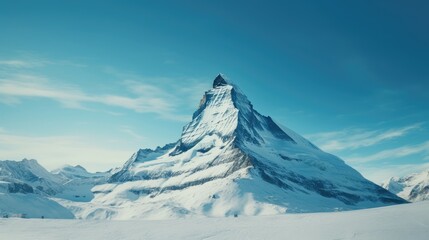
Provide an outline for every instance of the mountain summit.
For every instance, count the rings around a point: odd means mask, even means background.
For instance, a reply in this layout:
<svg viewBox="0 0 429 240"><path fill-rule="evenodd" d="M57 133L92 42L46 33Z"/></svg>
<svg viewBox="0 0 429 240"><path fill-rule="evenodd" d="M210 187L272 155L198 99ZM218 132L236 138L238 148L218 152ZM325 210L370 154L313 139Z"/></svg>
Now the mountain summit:
<svg viewBox="0 0 429 240"><path fill-rule="evenodd" d="M223 86L228 85L228 84L222 75L223 74L218 74L218 75L215 79L213 83L213 88L220 86Z"/></svg>
<svg viewBox="0 0 429 240"><path fill-rule="evenodd" d="M139 218L171 218L189 215L222 216L276 214L288 212L313 212L357 209L404 203L405 201L368 180L337 157L322 151L307 140L291 130L280 126L268 116L263 116L255 110L250 102L237 86L226 81L222 75L218 75L213 82L213 88L205 92L198 108L193 115L192 121L184 127L180 139L176 142L154 150L142 149L138 151L118 170L109 178L109 184L100 185L93 188L95 196L89 208L75 215L85 218L114 218L118 219Z"/></svg>

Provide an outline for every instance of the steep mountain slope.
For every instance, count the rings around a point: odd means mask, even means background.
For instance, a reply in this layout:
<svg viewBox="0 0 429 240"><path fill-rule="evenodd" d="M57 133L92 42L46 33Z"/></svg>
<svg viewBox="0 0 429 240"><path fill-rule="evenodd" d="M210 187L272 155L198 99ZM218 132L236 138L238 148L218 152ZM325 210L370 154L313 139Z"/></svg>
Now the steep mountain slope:
<svg viewBox="0 0 429 240"><path fill-rule="evenodd" d="M399 178L397 177L393 177L383 184L383 187L395 194L409 201L413 202L418 201L429 200L429 170L425 170L425 171L407 176Z"/></svg>
<svg viewBox="0 0 429 240"><path fill-rule="evenodd" d="M288 129L279 127L272 119L258 113L244 94L234 85L229 83L220 75L214 80L213 88L205 93L198 109L193 115L192 121L184 127L181 137L178 142L153 150L140 150L129 159L121 170L117 171L109 180L109 184L99 185L93 188L95 199L88 205L75 207L75 214L84 218L167 218L194 215L219 216L275 214L289 212L309 212L357 209L401 203L405 201L362 177L359 173L347 165L340 159L319 149L302 137Z"/></svg>

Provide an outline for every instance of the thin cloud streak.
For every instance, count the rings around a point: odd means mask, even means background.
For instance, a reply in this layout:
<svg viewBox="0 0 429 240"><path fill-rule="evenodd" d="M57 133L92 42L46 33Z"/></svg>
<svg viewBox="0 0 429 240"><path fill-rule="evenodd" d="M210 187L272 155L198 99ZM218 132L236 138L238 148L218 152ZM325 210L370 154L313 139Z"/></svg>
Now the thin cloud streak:
<svg viewBox="0 0 429 240"><path fill-rule="evenodd" d="M319 133L315 134L305 136L315 143L322 149L326 151L339 151L347 149L355 149L372 146L388 140L404 136L414 130L421 129L422 123L418 123L400 128L384 130L385 131L380 130L374 131L375 130L357 129L348 129L340 131Z"/></svg>
<svg viewBox="0 0 429 240"><path fill-rule="evenodd" d="M24 68L35 68L44 67L48 65L60 65L64 66L81 67L87 67L86 65L78 63L76 63L66 60L57 60L53 61L41 58L26 57L28 58L18 59L14 59L0 60L0 67L7 68L23 69Z"/></svg>
<svg viewBox="0 0 429 240"><path fill-rule="evenodd" d="M120 71L111 67L105 67L104 72L122 80L125 86L132 92L137 95L146 94L156 94L156 96L161 96L182 105L194 108L197 107L205 91L207 91L210 87L209 83L212 81L208 80L201 81L201 79L187 78L181 78L179 77L175 79L166 77L145 77L137 74ZM161 89L156 86L163 85L165 88Z"/></svg>
<svg viewBox="0 0 429 240"><path fill-rule="evenodd" d="M17 68L26 68L39 67L45 65L46 63L42 61L29 61L14 59L10 59L12 60L1 60L0 62L0 66L3 66Z"/></svg>
<svg viewBox="0 0 429 240"><path fill-rule="evenodd" d="M416 145L412 145L400 147L392 149L384 150L373 155L357 157L347 158L347 161L351 163L365 163L377 161L385 159L391 159L398 158L421 153L429 154L429 141Z"/></svg>
<svg viewBox="0 0 429 240"><path fill-rule="evenodd" d="M418 173L424 170L429 169L429 163L424 163L422 164L393 164L382 166L374 167L360 166L356 166L356 169L360 172L367 178L375 183L380 185L384 183L392 177L401 177L407 175L413 174L414 173Z"/></svg>
<svg viewBox="0 0 429 240"><path fill-rule="evenodd" d="M132 92L135 97L112 95L91 95L84 92L76 86L53 84L48 78L31 75L16 74L6 78L0 78L0 102L8 104L18 104L20 98L44 98L59 102L66 108L87 109L84 103L95 103L128 109L141 113L154 113L165 119L180 121L184 121L189 120L189 116L185 116L174 113L177 106L175 100L177 97L156 86L144 83L130 82L126 83L127 90Z"/></svg>

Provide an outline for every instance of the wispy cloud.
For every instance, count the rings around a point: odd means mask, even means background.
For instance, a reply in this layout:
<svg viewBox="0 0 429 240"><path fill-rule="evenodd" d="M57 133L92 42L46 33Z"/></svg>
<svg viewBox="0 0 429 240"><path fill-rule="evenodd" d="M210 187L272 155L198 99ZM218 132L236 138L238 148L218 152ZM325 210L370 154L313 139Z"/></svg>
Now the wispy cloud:
<svg viewBox="0 0 429 240"><path fill-rule="evenodd" d="M340 130L342 131L326 132L309 135L305 136L315 143L322 149L328 151L340 151L346 149L355 149L372 146L388 140L404 136L414 130L419 129L422 125L422 123L418 123L400 128L389 129L385 130L350 129Z"/></svg>
<svg viewBox="0 0 429 240"><path fill-rule="evenodd" d="M396 148L384 150L379 152L372 155L364 156L357 157L347 158L347 161L353 163L364 163L386 159L393 159L407 156L421 153L428 154L429 154L429 141L420 144L414 145L404 146Z"/></svg>
<svg viewBox="0 0 429 240"><path fill-rule="evenodd" d="M394 148L382 149L373 154L367 155L362 155L361 148L372 147L377 150L376 145L394 139L404 137L410 134L414 131L421 130L424 123L418 123L398 128L394 128L381 130L373 130L352 128L338 131L319 133L306 136L322 149L331 152L335 152L343 157L346 162L354 167L366 177L371 180L379 184L385 180L393 176L401 176L422 170L429 167L429 163L403 164L398 164L397 160L409 156L420 154L424 161L425 155L429 160L429 141L423 142L418 144L402 146ZM347 156L348 151L343 150L354 150L352 156Z"/></svg>
<svg viewBox="0 0 429 240"><path fill-rule="evenodd" d="M178 112L184 109L192 109L196 107L204 91L208 89L208 84L204 84L195 79L189 78L179 78L175 79L162 77L143 77L137 74L128 73L111 68L106 68L100 74L108 74L115 78L117 82L123 83L122 94L114 94L100 92L96 94L90 93L78 86L65 83L58 79L53 79L44 75L32 73L33 69L22 70L22 68L35 68L50 65L62 65L74 67L83 67L85 65L63 60L49 60L32 56L15 59L0 59L0 104L13 105L21 104L25 99L32 98L43 98L58 102L64 107L69 108L88 110L97 110L94 104L100 104L117 108L126 109L140 113L153 113L164 119L185 122L190 120L190 114L185 115ZM103 109L103 112L117 113L116 109L111 109L107 110Z"/></svg>
<svg viewBox="0 0 429 240"><path fill-rule="evenodd" d="M357 170L363 174L367 178L376 183L380 185L385 182L392 177L400 177L411 174L416 173L429 169L429 163L425 163L421 164L392 164L380 166L373 167L363 166L356 166Z"/></svg>
<svg viewBox="0 0 429 240"><path fill-rule="evenodd" d="M148 77L133 73L121 71L111 67L105 67L103 71L117 78L121 79L126 87L135 94L139 95L144 94L144 95L153 94L159 97L167 98L177 103L194 107L197 106L205 91L209 89L211 81L208 79L201 82L201 79L178 77L174 78L168 77ZM164 86L161 90L158 86Z"/></svg>
<svg viewBox="0 0 429 240"><path fill-rule="evenodd" d="M65 84L56 83L45 77L26 74L13 74L6 77L0 78L0 102L8 104L19 104L21 98L44 98L59 102L65 107L69 108L88 109L85 103L95 103L132 110L136 112L145 113L153 113L158 114L162 118L180 121L187 121L191 117L176 113L179 104L183 104L183 99L187 99L196 94L189 94L181 88L176 88L178 95L173 94L174 91L169 91L155 85L144 82L140 82L132 80L124 80L124 87L130 94L126 96L109 94L100 94L96 95L86 93L77 86Z"/></svg>
<svg viewBox="0 0 429 240"><path fill-rule="evenodd" d="M7 68L13 68L17 69L28 68L34 68L43 67L49 65L60 65L65 66L82 67L86 67L86 65L85 64L77 63L67 60L49 60L42 58L29 57L27 56L28 57L13 59L0 59L0 67Z"/></svg>
<svg viewBox="0 0 429 240"><path fill-rule="evenodd" d="M66 85L56 86L48 81L46 78L37 76L20 74L10 75L8 78L0 78L0 95L2 98L7 97L13 97L17 98L24 97L35 97L46 98L54 100L60 102L66 106L71 107L76 107L80 106L80 102L88 101L92 98L86 95L77 88L72 86Z"/></svg>
<svg viewBox="0 0 429 240"><path fill-rule="evenodd" d="M18 68L27 68L38 67L43 66L47 64L47 62L41 61L30 61L14 59L9 59L11 60L0 60L0 66L4 66Z"/></svg>

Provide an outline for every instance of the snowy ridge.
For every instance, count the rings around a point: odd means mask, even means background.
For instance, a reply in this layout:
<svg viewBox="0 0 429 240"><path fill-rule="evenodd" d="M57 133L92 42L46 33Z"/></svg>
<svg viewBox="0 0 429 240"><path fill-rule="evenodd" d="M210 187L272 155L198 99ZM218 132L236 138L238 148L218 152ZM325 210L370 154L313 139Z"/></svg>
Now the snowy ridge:
<svg viewBox="0 0 429 240"><path fill-rule="evenodd" d="M118 182L132 180L136 180L143 179L143 177L132 173L127 170L133 166L139 163L143 163L143 162L152 160L164 154L175 146L175 142L171 144L168 144L163 147L158 147L154 150L150 149L141 149L132 155L129 160L125 163L123 167L117 170L115 170L109 180L109 182Z"/></svg>
<svg viewBox="0 0 429 240"><path fill-rule="evenodd" d="M29 160L25 159L21 161L9 161L11 160L0 161L0 179L7 182L18 183L24 183L31 186L35 190L33 191L49 195L53 195L62 191L61 178L58 177L50 173L44 168L35 160Z"/></svg>
<svg viewBox="0 0 429 240"><path fill-rule="evenodd" d="M429 200L429 170L426 170L420 173L411 174L411 175L399 178L397 177L393 177L386 182L382 186L391 192L409 201L415 202L418 201Z"/></svg>
<svg viewBox="0 0 429 240"><path fill-rule="evenodd" d="M65 165L60 168L51 171L51 173L60 177L65 180L79 179L98 178L106 177L106 173L99 173L101 172L95 173L90 173L83 167L79 165L73 166L69 165Z"/></svg>

